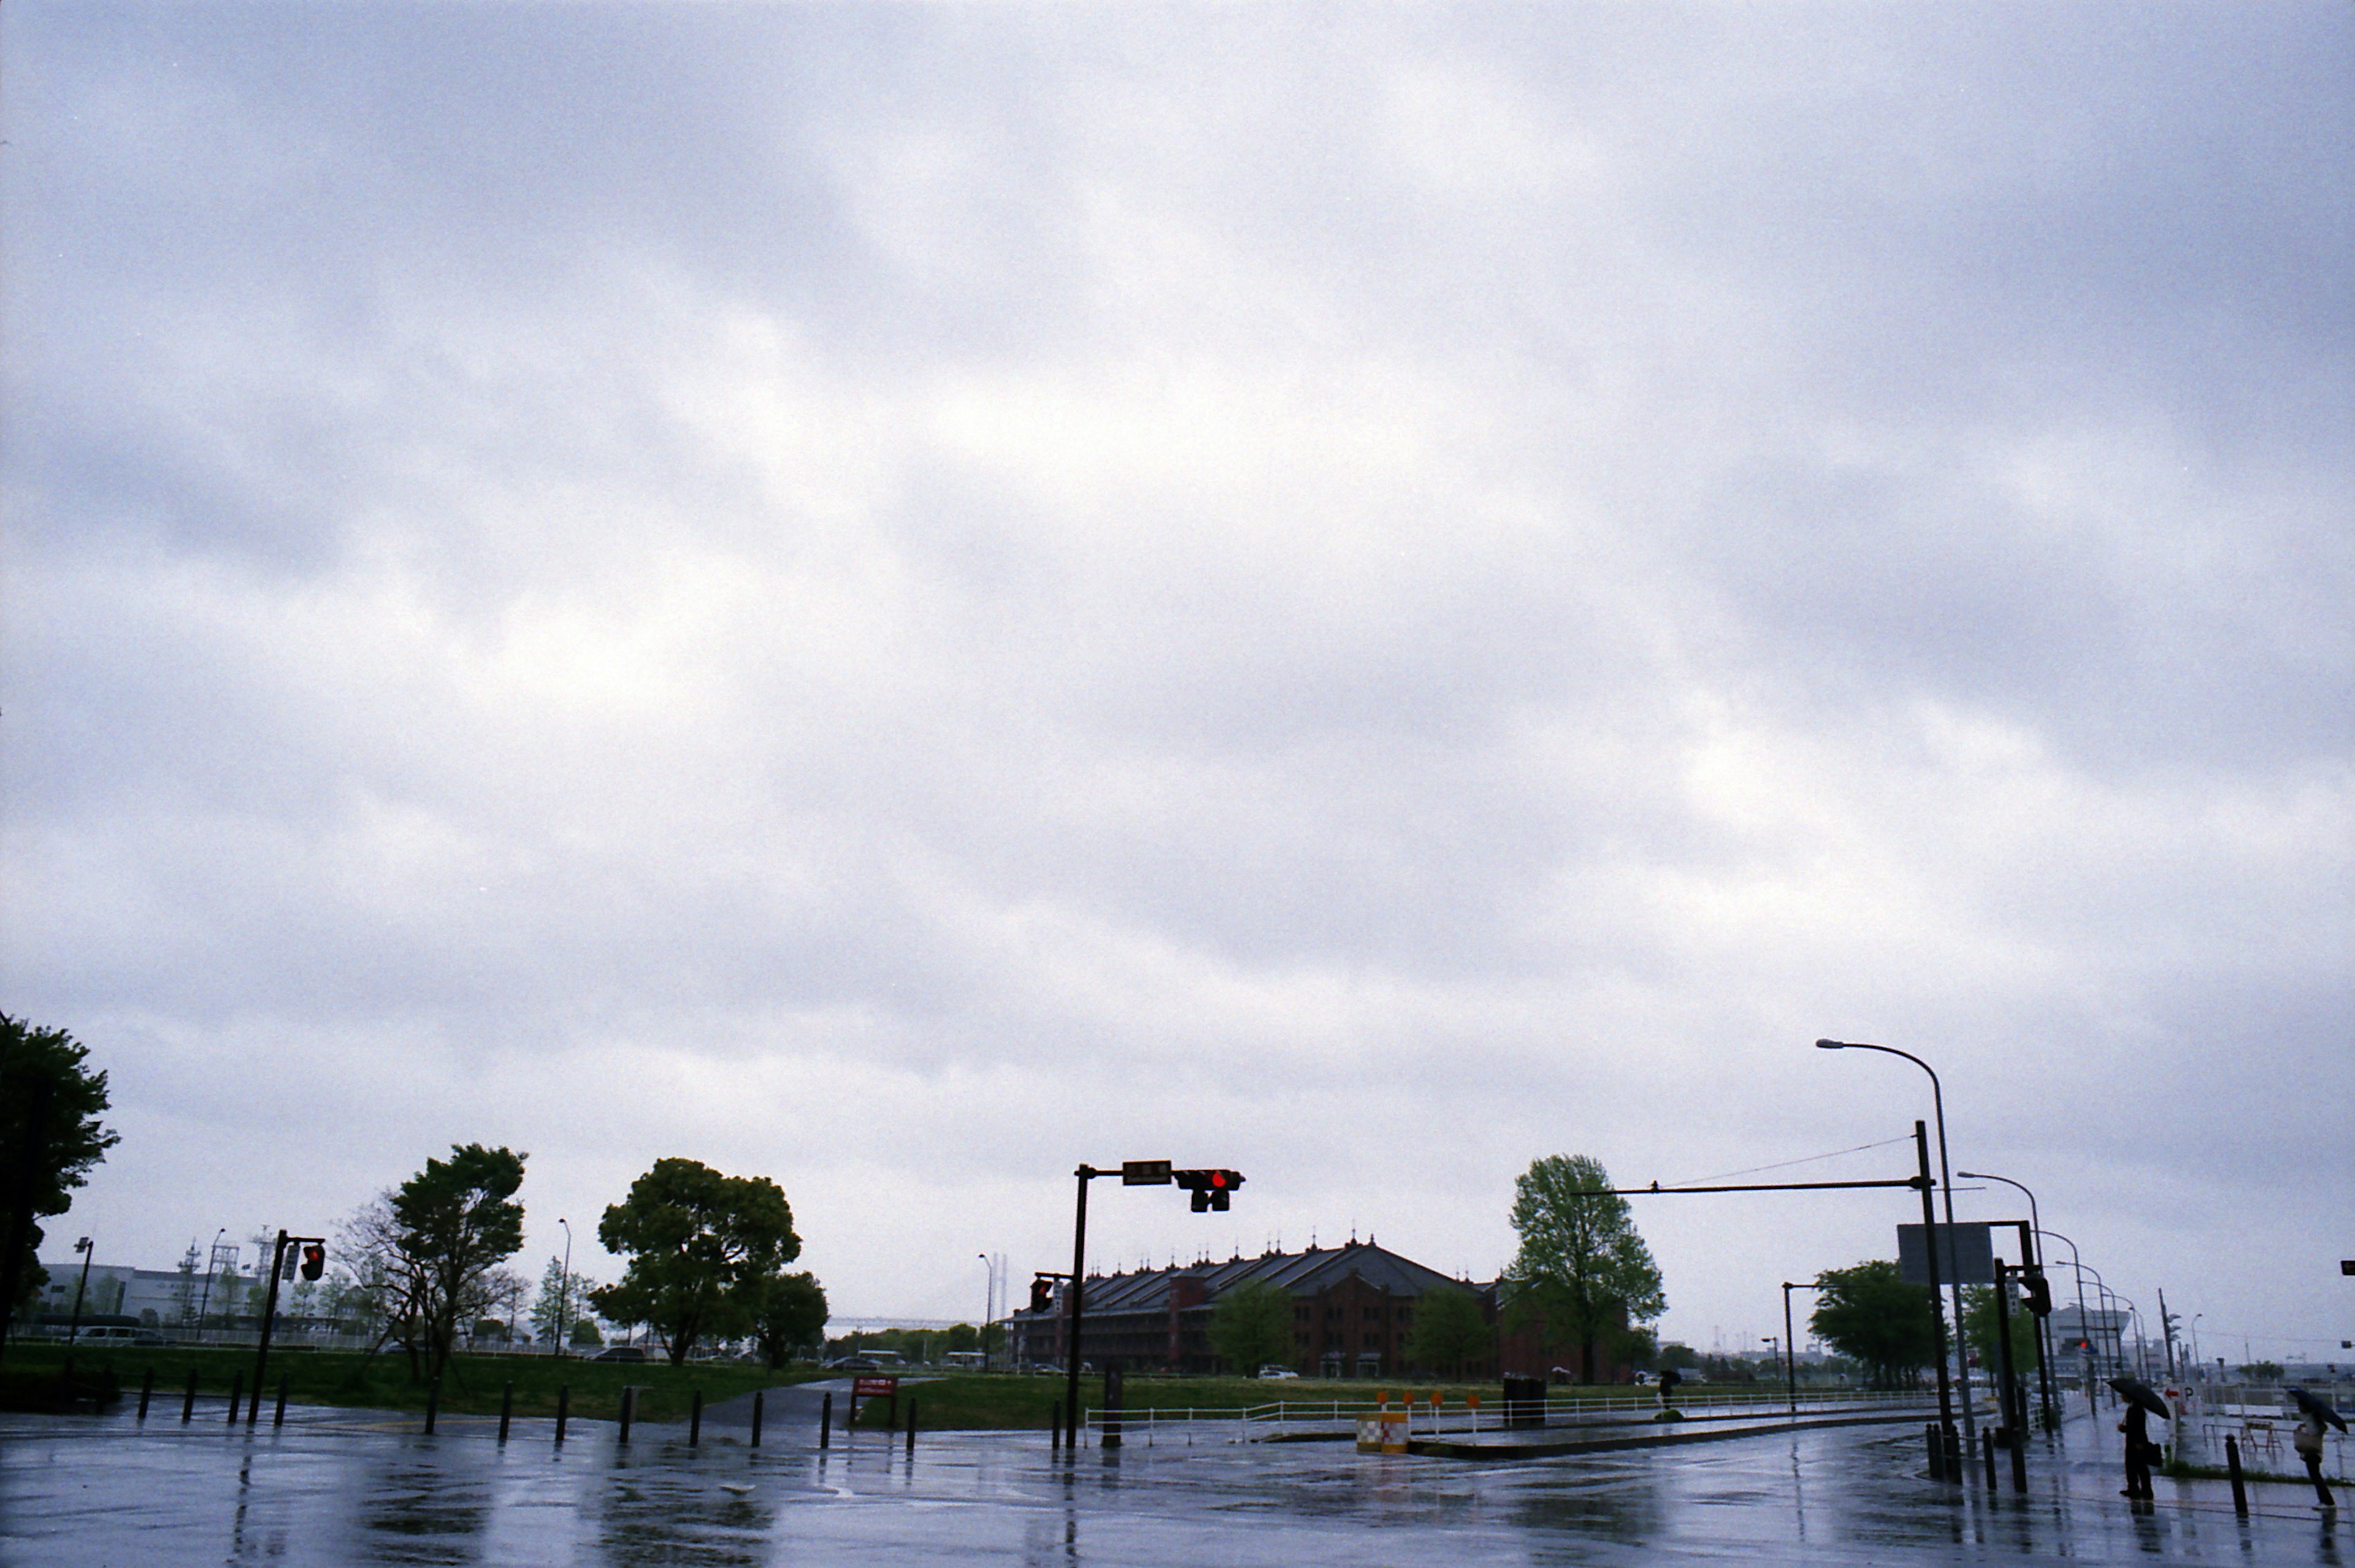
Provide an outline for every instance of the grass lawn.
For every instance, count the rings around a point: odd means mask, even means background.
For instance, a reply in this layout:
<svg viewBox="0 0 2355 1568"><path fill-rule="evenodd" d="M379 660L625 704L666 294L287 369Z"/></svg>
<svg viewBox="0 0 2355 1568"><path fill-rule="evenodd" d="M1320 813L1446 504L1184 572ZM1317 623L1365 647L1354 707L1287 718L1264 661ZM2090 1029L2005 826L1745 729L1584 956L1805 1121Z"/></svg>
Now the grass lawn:
<svg viewBox="0 0 2355 1568"><path fill-rule="evenodd" d="M685 1421L697 1389L709 1404L736 1395L826 1375L805 1365L777 1370L730 1362L698 1362L676 1369L662 1361L633 1363L459 1354L448 1365L438 1408L454 1413L497 1414L505 1384L513 1381L516 1416L554 1416L559 1386L570 1385L570 1413L580 1419L615 1419L624 1385L638 1387L637 1418L647 1422ZM410 1381L406 1357L395 1351L378 1355L272 1348L266 1375L265 1406L285 1377L291 1403L422 1412L427 1401L425 1385ZM76 1381L112 1371L125 1399L135 1399L144 1375L155 1371L155 1409L175 1418L191 1371L196 1373L200 1395L218 1402L240 1374L250 1394L254 1358L252 1349L176 1347L83 1349L73 1351ZM63 1370L65 1346L12 1342L5 1363L10 1386Z"/></svg>

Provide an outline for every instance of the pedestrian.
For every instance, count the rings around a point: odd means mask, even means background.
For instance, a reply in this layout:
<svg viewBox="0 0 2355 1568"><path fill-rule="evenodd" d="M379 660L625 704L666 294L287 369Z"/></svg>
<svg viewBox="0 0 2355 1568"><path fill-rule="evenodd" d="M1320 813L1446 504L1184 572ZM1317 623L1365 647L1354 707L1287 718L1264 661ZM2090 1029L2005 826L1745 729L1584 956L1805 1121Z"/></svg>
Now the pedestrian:
<svg viewBox="0 0 2355 1568"><path fill-rule="evenodd" d="M2335 1510L2335 1499L2322 1476L2322 1460L2325 1433L2324 1419L2318 1412L2307 1410L2295 1431L2294 1445L2316 1488L2320 1508Z"/></svg>
<svg viewBox="0 0 2355 1568"><path fill-rule="evenodd" d="M2151 1478L2151 1464L2160 1452L2158 1446L2150 1441L2147 1432L2148 1413L2140 1403L2129 1400L2125 1419L2117 1429L2125 1435L2125 1461L2126 1486L2120 1495L2136 1499L2149 1499L2155 1497Z"/></svg>

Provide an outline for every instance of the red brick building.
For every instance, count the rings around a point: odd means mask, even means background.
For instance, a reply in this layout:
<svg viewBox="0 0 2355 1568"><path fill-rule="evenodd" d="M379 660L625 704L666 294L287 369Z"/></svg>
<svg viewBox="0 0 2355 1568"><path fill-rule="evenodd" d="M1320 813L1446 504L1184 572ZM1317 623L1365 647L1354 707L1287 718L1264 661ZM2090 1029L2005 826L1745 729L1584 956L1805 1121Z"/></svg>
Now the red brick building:
<svg viewBox="0 0 2355 1568"><path fill-rule="evenodd" d="M1427 1291L1443 1286L1468 1291L1480 1300L1492 1329L1498 1320L1497 1285L1454 1279L1366 1241L1346 1246L1089 1277L1084 1300L1082 1360L1094 1368L1202 1373L1223 1370L1208 1339L1210 1316L1222 1294L1248 1281L1262 1281L1287 1290L1294 1298L1294 1370L1305 1375L1338 1378L1394 1378L1433 1371L1410 1365L1404 1350L1417 1301ZM1574 1353L1547 1352L1536 1333L1498 1333L1489 1356L1465 1365L1460 1375L1478 1381L1502 1375L1547 1376L1556 1365L1573 1366ZM1018 1363L1063 1363L1068 1319L1060 1293L1046 1312L1017 1312L1007 1322L1009 1349ZM1625 1371L1607 1361L1597 1369L1604 1381L1624 1381ZM1249 1375L1257 1368L1223 1369Z"/></svg>

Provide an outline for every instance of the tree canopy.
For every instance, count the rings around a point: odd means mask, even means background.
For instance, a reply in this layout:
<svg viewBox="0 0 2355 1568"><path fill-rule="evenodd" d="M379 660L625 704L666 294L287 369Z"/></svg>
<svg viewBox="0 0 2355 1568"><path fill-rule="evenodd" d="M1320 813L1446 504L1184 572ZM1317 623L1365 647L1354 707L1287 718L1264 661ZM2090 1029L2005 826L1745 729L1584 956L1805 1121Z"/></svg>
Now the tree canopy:
<svg viewBox="0 0 2355 1568"><path fill-rule="evenodd" d="M1494 1333L1477 1296L1467 1289L1439 1285L1423 1293L1414 1303L1412 1324L1403 1349L1409 1363L1460 1375L1464 1364L1485 1358L1494 1345Z"/></svg>
<svg viewBox="0 0 2355 1568"><path fill-rule="evenodd" d="M1920 1369L1936 1361L1939 1328L1934 1295L1926 1286L1903 1283L1894 1261L1876 1260L1819 1274L1817 1304L1808 1321L1813 1333L1838 1351L1863 1365L1876 1386L1892 1388L1918 1383Z"/></svg>
<svg viewBox="0 0 2355 1568"><path fill-rule="evenodd" d="M1993 1286L1966 1286L1964 1322L1970 1344L1991 1378L2000 1366L2000 1332ZM2015 1286L2006 1285L2010 1294L2008 1307L2014 1371L2022 1374L2031 1372L2036 1365L2036 1319L2027 1309Z"/></svg>
<svg viewBox="0 0 2355 1568"><path fill-rule="evenodd" d="M88 1067L88 1051L63 1029L37 1027L0 1013L0 1291L13 1284L13 1299L0 1300L1 1321L37 1292L45 1278L36 1261L44 1234L38 1220L68 1211L71 1195L120 1137L99 1120L109 1106L108 1074Z"/></svg>
<svg viewBox="0 0 2355 1568"><path fill-rule="evenodd" d="M523 1245L523 1207L513 1200L524 1179L525 1154L475 1144L453 1147L449 1160L429 1159L422 1170L360 1211L346 1224L340 1239L358 1283L376 1296L387 1334L398 1339L408 1352L413 1376L438 1377L454 1349L459 1329L510 1298L517 1285L498 1268Z"/></svg>
<svg viewBox="0 0 2355 1568"><path fill-rule="evenodd" d="M662 1158L633 1184L625 1200L604 1210L597 1234L608 1252L630 1259L621 1281L591 1293L597 1311L611 1322L648 1324L662 1337L673 1364L683 1363L696 1342L733 1338L753 1330L773 1282L801 1250L783 1189L766 1177L729 1177L693 1159Z"/></svg>
<svg viewBox="0 0 2355 1568"><path fill-rule="evenodd" d="M1657 1318L1667 1307L1661 1277L1624 1199L1612 1194L1609 1176L1600 1162L1584 1155L1538 1158L1517 1181L1511 1221L1521 1240L1518 1253L1506 1273L1512 1288L1508 1313L1515 1325L1540 1327L1549 1344L1579 1347L1582 1381L1595 1381L1599 1348L1627 1349L1632 1328Z"/></svg>
<svg viewBox="0 0 2355 1568"><path fill-rule="evenodd" d="M1263 1280L1245 1280L1220 1295L1213 1307L1207 1333L1212 1348L1235 1375L1252 1376L1264 1365L1291 1366L1295 1358L1294 1301L1290 1291Z"/></svg>
<svg viewBox="0 0 2355 1568"><path fill-rule="evenodd" d="M775 1275L768 1284L755 1320L754 1333L762 1352L771 1368L781 1367L797 1349L823 1346L829 1307L824 1289L809 1272Z"/></svg>

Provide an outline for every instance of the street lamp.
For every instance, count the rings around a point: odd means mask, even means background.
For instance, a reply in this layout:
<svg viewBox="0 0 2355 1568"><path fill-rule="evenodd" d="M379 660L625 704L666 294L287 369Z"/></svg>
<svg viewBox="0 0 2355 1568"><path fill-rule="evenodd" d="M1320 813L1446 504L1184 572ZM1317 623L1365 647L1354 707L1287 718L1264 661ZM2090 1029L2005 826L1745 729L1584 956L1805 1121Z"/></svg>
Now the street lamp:
<svg viewBox="0 0 2355 1568"><path fill-rule="evenodd" d="M1952 1201L1952 1178L1948 1166L1947 1138L1943 1112L1943 1093L1938 1075L1926 1062L1906 1051L1883 1045L1818 1039L1817 1048L1830 1051L1856 1049L1892 1055L1911 1061L1929 1076L1933 1085L1934 1112L1938 1129L1942 1191L1950 1257L1952 1253L1952 1233L1955 1223ZM1949 1280L1955 1335L1955 1353L1965 1444L1975 1445L1976 1439L1972 1396L1968 1374L1968 1340L1965 1323L1961 1281ZM1934 1258L1936 1254L1936 1237L1925 1237Z"/></svg>
<svg viewBox="0 0 2355 1568"><path fill-rule="evenodd" d="M73 1251L82 1255L82 1264L72 1309L68 1339L69 1346L78 1342L79 1322L82 1308L93 1249L91 1238L84 1235L76 1242Z"/></svg>
<svg viewBox="0 0 2355 1568"><path fill-rule="evenodd" d="M986 1338L988 1328L993 1318L996 1306L995 1286L996 1266L986 1253L976 1253L977 1259L986 1264L985 1312L980 1328L980 1349L984 1358L982 1365L986 1370L988 1363L988 1354Z"/></svg>
<svg viewBox="0 0 2355 1568"><path fill-rule="evenodd" d="M2049 1371L2049 1319L2040 1317L2036 1326L2039 1369L2044 1418L2048 1424L2053 1423L2055 1407ZM1964 1171L1957 1173L1966 1179L1996 1181L2014 1187L2027 1196L2031 1211L2030 1237L2042 1233L2036 1196L2026 1185L2011 1179L1991 1174ZM2041 1241L2030 1240L2030 1259L2041 1277L2043 1271Z"/></svg>
<svg viewBox="0 0 2355 1568"><path fill-rule="evenodd" d="M217 1230L216 1238L208 1252L205 1286L200 1300L197 1325L200 1337L204 1327L206 1315L208 1307L209 1292L214 1281L219 1240L226 1231L225 1226Z"/></svg>
<svg viewBox="0 0 2355 1568"><path fill-rule="evenodd" d="M570 1259L571 1238L568 1221L560 1216L559 1222L565 1234L566 1242L559 1282L559 1298L556 1339L556 1357L561 1359L565 1352L570 1282Z"/></svg>

